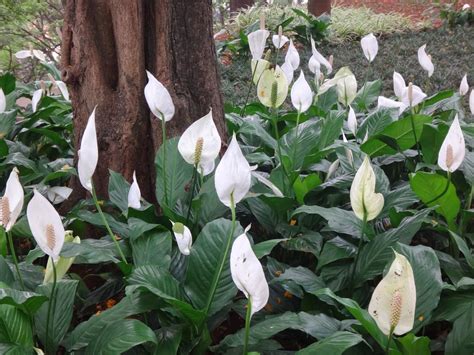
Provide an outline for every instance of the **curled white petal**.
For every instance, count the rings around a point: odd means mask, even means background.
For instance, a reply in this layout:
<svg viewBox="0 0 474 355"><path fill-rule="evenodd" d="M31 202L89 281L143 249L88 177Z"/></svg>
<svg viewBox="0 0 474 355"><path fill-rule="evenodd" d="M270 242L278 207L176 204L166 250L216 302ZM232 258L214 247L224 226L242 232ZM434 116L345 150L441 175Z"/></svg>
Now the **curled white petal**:
<svg viewBox="0 0 474 355"><path fill-rule="evenodd" d="M59 89L61 93L65 100L69 101L70 99L69 93L66 85L64 82L59 80L60 81L55 81L55 82Z"/></svg>
<svg viewBox="0 0 474 355"><path fill-rule="evenodd" d="M378 99L377 108L383 107L388 108L398 108L399 110L399 114L402 114L403 112L407 107L406 103L396 101L379 95Z"/></svg>
<svg viewBox="0 0 474 355"><path fill-rule="evenodd" d="M285 35L278 36L280 35L273 35L272 38L273 45L278 49L280 49L289 41L288 37L284 36Z"/></svg>
<svg viewBox="0 0 474 355"><path fill-rule="evenodd" d="M472 89L469 97L469 104L470 110L472 115L474 115L474 89Z"/></svg>
<svg viewBox="0 0 474 355"><path fill-rule="evenodd" d="M469 90L469 87L467 79L467 74L465 74L462 79L460 84L459 91L460 95L463 96L467 94Z"/></svg>
<svg viewBox="0 0 474 355"><path fill-rule="evenodd" d="M466 151L464 138L457 115L456 115L446 136L441 146L438 156L438 165L445 171L449 172L453 172L457 170L464 160Z"/></svg>
<svg viewBox="0 0 474 355"><path fill-rule="evenodd" d="M418 49L418 60L420 64L425 71L427 71L429 77L431 77L434 71L434 66L432 62L431 58L426 52L426 44L425 44Z"/></svg>
<svg viewBox="0 0 474 355"><path fill-rule="evenodd" d="M350 199L352 208L357 217L362 220L366 217L366 221L372 220L378 216L382 210L384 205L384 198L382 194L375 192L376 180L375 174L368 157L366 156L363 162L357 172L352 183L350 191Z"/></svg>
<svg viewBox="0 0 474 355"><path fill-rule="evenodd" d="M285 62L289 62L294 70L295 70L299 67L300 63L300 57L298 52L294 45L292 40L290 40L290 44L288 48L288 50L285 57Z"/></svg>
<svg viewBox="0 0 474 355"><path fill-rule="evenodd" d="M148 82L145 87L144 92L145 97L150 110L156 117L160 120L164 118L166 122L172 119L175 113L175 108L171 97L168 91L162 83L157 80L153 74L148 71L146 71L148 79Z"/></svg>
<svg viewBox="0 0 474 355"><path fill-rule="evenodd" d="M31 50L21 50L15 53L15 57L18 59L23 59L33 57L33 54Z"/></svg>
<svg viewBox="0 0 474 355"><path fill-rule="evenodd" d="M427 96L421 89L419 86L413 85L411 86L412 88L412 97L410 98L410 85L404 89L402 97L402 102L408 107L412 106L416 106L424 100Z"/></svg>
<svg viewBox="0 0 474 355"><path fill-rule="evenodd" d="M363 50L363 52L368 61L371 62L374 60L378 52L378 43L376 37L372 34L374 33L370 33L362 38L361 41L361 46Z"/></svg>
<svg viewBox="0 0 474 355"><path fill-rule="evenodd" d="M296 81L292 87L291 92L291 99L293 107L299 112L302 113L307 111L311 105L313 101L313 93L309 85L304 76L303 70L302 72L301 70L299 78Z"/></svg>
<svg viewBox="0 0 474 355"><path fill-rule="evenodd" d="M95 107L89 118L81 140L81 145L77 155L79 156L78 163L78 173L80 181L83 187L92 193L92 178L98 162L98 147L96 130L95 119L95 112L96 108Z"/></svg>
<svg viewBox="0 0 474 355"><path fill-rule="evenodd" d="M47 188L47 197L51 203L56 204L58 204L64 201L69 197L73 190L71 188L64 186L56 186L52 187Z"/></svg>
<svg viewBox="0 0 474 355"><path fill-rule="evenodd" d="M275 185L261 173L256 171L252 172L252 175L256 177L258 181L262 183L271 189L275 196L282 197L284 197L283 193L281 192L279 188Z"/></svg>
<svg viewBox="0 0 474 355"><path fill-rule="evenodd" d="M183 255L189 255L192 244L192 236L191 232L188 227L184 225L181 223L175 223L171 221L173 228L173 233L175 237L178 247L180 251Z"/></svg>
<svg viewBox="0 0 474 355"><path fill-rule="evenodd" d="M21 212L23 206L24 200L24 193L23 188L19 180L18 172L17 168L13 168L10 174L6 184L5 192L0 205L0 224L4 227L7 232L11 230L19 216Z"/></svg>
<svg viewBox="0 0 474 355"><path fill-rule="evenodd" d="M463 11L469 10L471 6L470 5L466 3L466 4L463 5L462 8Z"/></svg>
<svg viewBox="0 0 474 355"><path fill-rule="evenodd" d="M244 293L246 297L250 299L251 305L251 315L261 310L267 304L269 296L269 289L262 266L260 262L253 251L246 234L244 233L237 237L233 243L230 258L230 264L232 279L237 288Z"/></svg>
<svg viewBox="0 0 474 355"><path fill-rule="evenodd" d="M40 50L35 50L35 49L31 52L33 52L33 56L35 57L42 62L46 62L46 57L45 53Z"/></svg>
<svg viewBox="0 0 474 355"><path fill-rule="evenodd" d="M395 258L388 272L375 289L372 295L368 308L369 314L373 317L381 331L385 334L389 336L391 329L395 335L401 335L406 333L413 329L416 304L416 287L412 268L408 260L402 255L395 252Z"/></svg>
<svg viewBox="0 0 474 355"><path fill-rule="evenodd" d="M4 90L0 88L0 113L1 113L5 112L6 108L6 97L3 91Z"/></svg>
<svg viewBox="0 0 474 355"><path fill-rule="evenodd" d="M268 30L258 30L249 34L248 37L249 47L251 52L252 58L256 60L261 59L266 45L266 41L269 35L270 34Z"/></svg>
<svg viewBox="0 0 474 355"><path fill-rule="evenodd" d="M250 188L251 182L251 169L241 150L234 134L226 152L225 153L215 171L215 186L217 194L221 202L226 206L231 207L232 197L234 205L241 201L246 195Z"/></svg>
<svg viewBox="0 0 474 355"><path fill-rule="evenodd" d="M281 69L285 75L285 78L286 76L288 86L290 85L293 80L294 74L294 70L292 66L289 62L285 61L283 65L282 64Z"/></svg>
<svg viewBox="0 0 474 355"><path fill-rule="evenodd" d="M35 90L32 96L32 111L35 112L36 112L37 108L37 106L42 96L43 92L42 88L37 90Z"/></svg>
<svg viewBox="0 0 474 355"><path fill-rule="evenodd" d="M312 55L309 60L308 64L308 68L311 72L311 73L315 74L316 77L319 77L321 72L321 65L314 55Z"/></svg>
<svg viewBox="0 0 474 355"><path fill-rule="evenodd" d="M141 205L140 201L141 199L141 194L139 186L136 178L136 174L134 170L133 175L133 181L130 187L128 195L128 207L130 207L136 209L140 209Z"/></svg>
<svg viewBox="0 0 474 355"><path fill-rule="evenodd" d="M402 75L397 72L394 71L393 76L393 86L394 92L398 99L401 100L405 89L407 86L404 79Z"/></svg>
<svg viewBox="0 0 474 355"><path fill-rule="evenodd" d="M65 231L61 219L59 215L50 202L37 191L35 189L33 198L30 201L27 207L27 217L30 229L38 245L44 253L50 256L55 261L57 261L65 239Z"/></svg>
<svg viewBox="0 0 474 355"><path fill-rule="evenodd" d="M347 124L349 129L355 137L357 131L357 127L358 125L356 115L352 107L350 105L349 108L348 119Z"/></svg>
<svg viewBox="0 0 474 355"><path fill-rule="evenodd" d="M332 66L330 62L319 52L317 50L315 45L315 41L311 38L312 52L312 56L322 65L326 67L328 76L332 71Z"/></svg>

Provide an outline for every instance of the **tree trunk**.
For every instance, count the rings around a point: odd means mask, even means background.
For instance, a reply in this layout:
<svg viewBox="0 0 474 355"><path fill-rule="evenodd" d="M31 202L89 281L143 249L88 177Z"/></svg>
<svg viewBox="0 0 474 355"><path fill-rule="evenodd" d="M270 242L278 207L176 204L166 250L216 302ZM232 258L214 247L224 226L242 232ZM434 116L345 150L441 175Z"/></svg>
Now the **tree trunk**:
<svg viewBox="0 0 474 355"><path fill-rule="evenodd" d="M235 13L239 11L240 10L250 7L254 5L254 0L230 0L230 11L231 13Z"/></svg>
<svg viewBox="0 0 474 355"><path fill-rule="evenodd" d="M143 197L150 201L155 201L155 174L154 159L156 150L162 140L159 120L150 113L144 97L144 87L147 81L145 69L151 71L169 90L176 108L175 117L167 123L168 137L177 136L195 120L206 114L212 106L215 122L221 135L225 139L225 126L222 101L212 29L212 13L211 0L194 0L191 7L188 0L161 0L157 1L141 0L126 1L120 0L66 0L62 50L62 78L68 85L73 103L75 147L79 148L81 137L89 116L97 104L96 119L99 149L99 163L93 180L99 196L107 196L109 169L122 173L129 181L135 169ZM76 179L72 183L75 193L70 199L74 201L85 196L85 191Z"/></svg>
<svg viewBox="0 0 474 355"><path fill-rule="evenodd" d="M308 0L308 12L314 15L315 16L319 16L325 13L329 15L331 11L331 0Z"/></svg>

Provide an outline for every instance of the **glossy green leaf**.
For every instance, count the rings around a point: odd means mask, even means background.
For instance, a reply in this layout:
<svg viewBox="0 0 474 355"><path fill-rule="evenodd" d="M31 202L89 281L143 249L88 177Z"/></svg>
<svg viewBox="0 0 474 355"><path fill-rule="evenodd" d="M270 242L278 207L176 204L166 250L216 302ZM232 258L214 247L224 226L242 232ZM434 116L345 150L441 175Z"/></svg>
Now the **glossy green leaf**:
<svg viewBox="0 0 474 355"><path fill-rule="evenodd" d="M2 304L0 307L0 343L8 343L16 345L19 345L31 348L34 344L33 341L32 328L29 316L19 309L10 305Z"/></svg>
<svg viewBox="0 0 474 355"><path fill-rule="evenodd" d="M445 347L445 351L446 355L472 355L474 351L474 340L472 336L474 327L474 304L470 304L472 305L467 309L465 313L460 316L454 323L452 330L448 336Z"/></svg>
<svg viewBox="0 0 474 355"><path fill-rule="evenodd" d="M144 234L131 242L133 260L136 267L147 265L155 265L167 270L169 268L171 259L170 257L172 244L171 232L167 231L166 232L158 231L152 231Z"/></svg>
<svg viewBox="0 0 474 355"><path fill-rule="evenodd" d="M358 344L364 340L361 335L344 331L338 331L330 336L311 345L297 352L296 354L299 355L324 354L339 355L348 349Z"/></svg>
<svg viewBox="0 0 474 355"><path fill-rule="evenodd" d="M128 209L128 194L130 187L130 185L121 174L111 170L109 170L109 177L108 192L110 201L123 212Z"/></svg>

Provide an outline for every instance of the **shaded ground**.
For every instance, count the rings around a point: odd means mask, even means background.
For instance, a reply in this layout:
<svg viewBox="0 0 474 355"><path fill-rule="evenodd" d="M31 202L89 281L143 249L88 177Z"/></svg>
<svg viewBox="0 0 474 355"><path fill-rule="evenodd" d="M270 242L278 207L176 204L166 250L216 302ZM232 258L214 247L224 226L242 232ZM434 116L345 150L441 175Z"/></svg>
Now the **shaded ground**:
<svg viewBox="0 0 474 355"><path fill-rule="evenodd" d="M384 80L384 95L388 96L392 95L392 77L394 69L399 72L405 77L407 83L411 81L420 86L430 94L442 89L457 88L463 75L467 73L469 84L474 85L474 68L472 64L474 60L474 27L463 28L459 27L454 30L441 29L418 32L388 35L379 38L379 53L372 65L368 75L369 80L380 79ZM221 66L222 84L222 89L227 103L242 104L245 100L250 78L250 60L242 56L236 56L232 65L228 66ZM336 71L343 66L349 66L356 76L360 88L367 73L368 66L358 41L352 41L339 44L322 44L318 46L319 51L327 57L332 53L334 57L334 66ZM418 63L417 56L417 49L426 42L427 52L432 55L435 70L431 80L427 81L427 76ZM301 62L301 68L309 75L307 65L310 54L310 48L300 50ZM256 100L253 89L252 91L253 100ZM299 75L299 69L294 76Z"/></svg>

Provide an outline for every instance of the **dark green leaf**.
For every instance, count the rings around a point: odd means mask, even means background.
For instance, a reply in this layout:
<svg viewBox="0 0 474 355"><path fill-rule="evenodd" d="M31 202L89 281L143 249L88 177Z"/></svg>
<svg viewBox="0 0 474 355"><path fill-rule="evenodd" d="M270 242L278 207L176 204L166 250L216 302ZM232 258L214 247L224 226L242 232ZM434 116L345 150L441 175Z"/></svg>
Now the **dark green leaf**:
<svg viewBox="0 0 474 355"><path fill-rule="evenodd" d="M349 348L354 346L363 341L363 339L361 335L344 331L338 331L330 336L307 347L295 353L299 355L324 354L339 355Z"/></svg>

